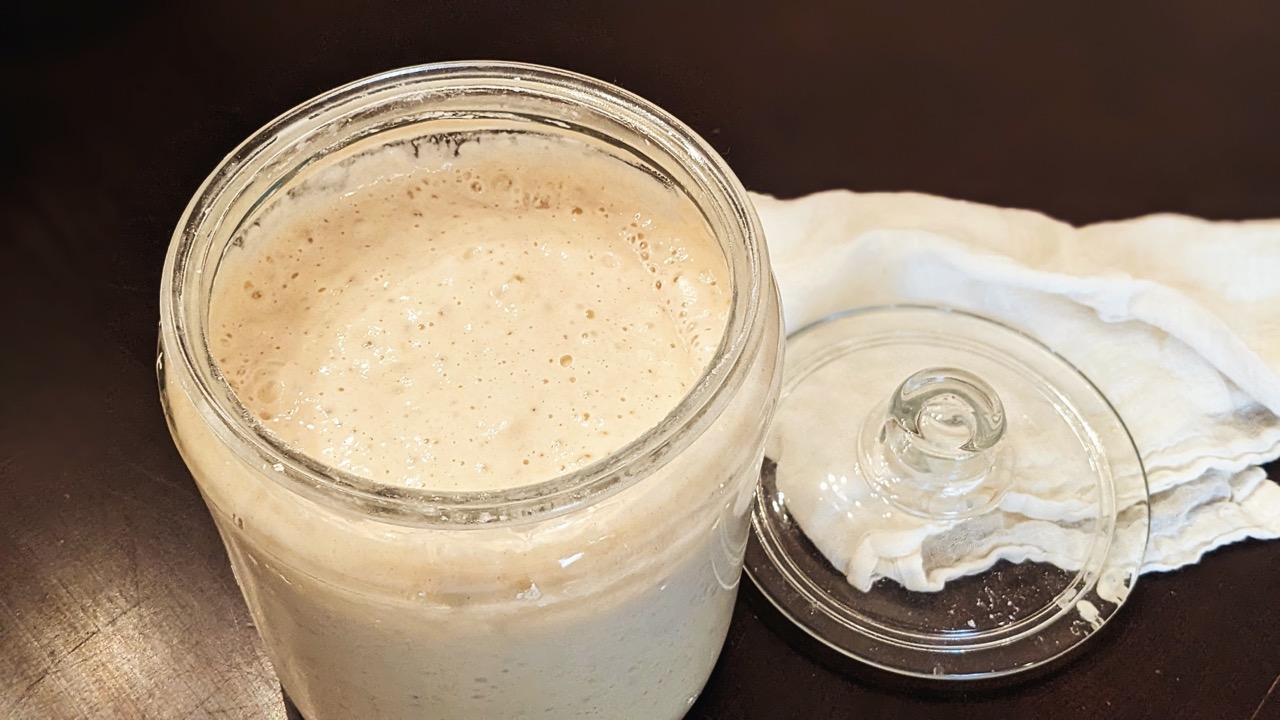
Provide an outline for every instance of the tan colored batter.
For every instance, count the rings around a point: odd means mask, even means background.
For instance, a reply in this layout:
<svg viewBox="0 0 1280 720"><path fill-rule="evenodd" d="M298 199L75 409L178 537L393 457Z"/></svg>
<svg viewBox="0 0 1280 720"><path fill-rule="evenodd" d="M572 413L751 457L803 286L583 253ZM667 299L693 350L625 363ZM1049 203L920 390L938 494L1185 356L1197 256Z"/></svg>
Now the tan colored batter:
<svg viewBox="0 0 1280 720"><path fill-rule="evenodd" d="M687 201L655 182L640 187L617 176L635 171L582 146L490 135L452 148L427 146L441 161L329 195L259 233L223 263L211 308L211 344L217 360L240 399L268 429L297 450L338 468L390 484L446 490L489 490L523 485L551 478L598 460L657 424L683 397L712 357L729 309L723 256L700 217L692 216Z"/></svg>

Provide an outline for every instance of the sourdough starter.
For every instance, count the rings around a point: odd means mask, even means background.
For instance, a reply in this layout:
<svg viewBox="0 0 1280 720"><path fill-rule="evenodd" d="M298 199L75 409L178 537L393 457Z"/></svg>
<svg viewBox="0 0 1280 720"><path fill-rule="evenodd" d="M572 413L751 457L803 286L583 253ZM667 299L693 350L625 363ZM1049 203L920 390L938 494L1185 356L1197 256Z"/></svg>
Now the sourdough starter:
<svg viewBox="0 0 1280 720"><path fill-rule="evenodd" d="M313 170L255 218L222 257L209 307L209 351L250 418L281 442L319 462L388 486L447 491L500 491L536 484L591 465L657 425L700 379L722 340L732 292L723 253L692 201L640 170L570 139L491 133L388 144ZM680 717L697 695L723 642L736 590L763 429L759 413L777 373L774 357L762 360L726 416L668 463L611 497L556 517L463 528L409 527L305 500L271 477L273 470L233 456L203 423L181 389L167 382L175 435L226 540L240 584L286 690L310 720L337 718L465 717L469 718Z"/></svg>
<svg viewBox="0 0 1280 720"><path fill-rule="evenodd" d="M335 172L329 183L338 185L277 221L265 220L223 264L211 308L211 343L218 362L240 400L271 432L296 449L327 464L377 481L440 490L497 490L549 479L598 460L657 424L696 382L721 339L729 306L723 252L688 201L631 169L568 141L493 135L465 142L419 145L417 168L403 147L386 149ZM423 167L422 154L435 155L438 165Z"/></svg>

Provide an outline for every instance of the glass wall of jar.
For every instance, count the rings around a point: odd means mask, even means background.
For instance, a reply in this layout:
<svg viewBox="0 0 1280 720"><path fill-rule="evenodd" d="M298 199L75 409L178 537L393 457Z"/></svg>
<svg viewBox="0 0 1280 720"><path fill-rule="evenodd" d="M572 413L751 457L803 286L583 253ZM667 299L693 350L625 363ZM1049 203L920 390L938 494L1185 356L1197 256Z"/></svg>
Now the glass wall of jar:
<svg viewBox="0 0 1280 720"><path fill-rule="evenodd" d="M215 520L245 599L286 692L307 718L443 718L681 717L698 695L719 655L734 604L763 442L777 396L781 359L780 310L758 220L739 182L715 153L685 126L656 107L615 87L571 73L509 63L459 63L407 68L346 85L288 112L234 150L199 189L176 230L163 272L159 369L162 397L172 434ZM659 424L601 460L543 482L494 491L448 491L379 483L299 453L266 430L232 391L210 347L210 304L222 262L283 199L303 192L327 171L380 147L511 135L570 138L627 165L638 182L658 182L692 202L722 249L732 289L727 324L714 356L688 394Z"/></svg>

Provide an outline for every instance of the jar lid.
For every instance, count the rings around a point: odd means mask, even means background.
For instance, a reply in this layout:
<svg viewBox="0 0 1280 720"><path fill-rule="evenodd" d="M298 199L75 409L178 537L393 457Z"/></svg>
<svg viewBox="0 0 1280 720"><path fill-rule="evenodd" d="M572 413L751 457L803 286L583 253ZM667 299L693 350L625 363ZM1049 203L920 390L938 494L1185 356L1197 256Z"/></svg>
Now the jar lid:
<svg viewBox="0 0 1280 720"><path fill-rule="evenodd" d="M1122 605L1139 576L1150 524L1146 480L1140 457L1121 419L1097 388L1066 360L1026 335L991 320L945 308L892 306L841 313L799 330L788 341L783 386L753 510L753 537L746 552L746 571L768 599L800 628L840 653L893 673L951 680L993 678L1039 667L1071 651L1097 632Z"/></svg>

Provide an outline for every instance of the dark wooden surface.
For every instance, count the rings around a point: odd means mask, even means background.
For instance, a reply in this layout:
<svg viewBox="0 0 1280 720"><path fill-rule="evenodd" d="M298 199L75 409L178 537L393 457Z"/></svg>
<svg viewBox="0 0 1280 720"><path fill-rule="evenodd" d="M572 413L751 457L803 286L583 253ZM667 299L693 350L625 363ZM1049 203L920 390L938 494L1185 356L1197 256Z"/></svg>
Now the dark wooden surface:
<svg viewBox="0 0 1280 720"><path fill-rule="evenodd" d="M237 591L216 532L166 432L157 401L153 369L160 267L172 227L197 185L233 145L278 113L334 85L392 67L445 59L490 57L559 65L616 82L659 103L709 137L750 188L790 196L827 188L908 189L1042 210L1075 223L1169 210L1220 218L1280 216L1280 4L1272 2L866 3L496 3L255 2L94 4L45 1L4 10L0 115L0 656L0 718L283 718L281 694ZM691 718L1018 717L1280 718L1280 614L1280 544L1252 542L1227 548L1180 572L1144 578L1126 611L1087 653L1054 673L1016 686L945 696L884 685L789 637L752 591L743 594L721 662Z"/></svg>

